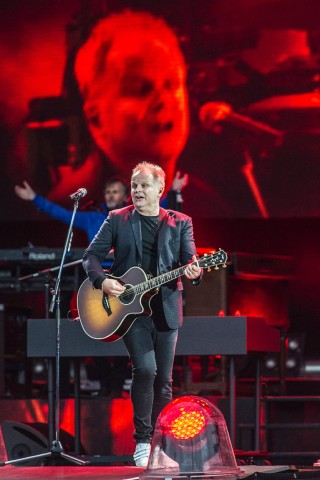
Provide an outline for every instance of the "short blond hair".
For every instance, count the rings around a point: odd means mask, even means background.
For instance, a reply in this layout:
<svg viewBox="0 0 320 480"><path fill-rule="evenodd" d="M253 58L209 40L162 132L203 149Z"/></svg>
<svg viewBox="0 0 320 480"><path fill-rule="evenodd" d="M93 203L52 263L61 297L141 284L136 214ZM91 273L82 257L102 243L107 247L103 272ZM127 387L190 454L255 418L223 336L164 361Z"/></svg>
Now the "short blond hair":
<svg viewBox="0 0 320 480"><path fill-rule="evenodd" d="M149 162L144 161L139 163L134 167L134 168L132 172L132 177L139 171L144 171L146 170L151 173L155 181L159 183L163 188L164 190L165 186L165 181L166 175L163 169L159 166L155 164L153 164Z"/></svg>

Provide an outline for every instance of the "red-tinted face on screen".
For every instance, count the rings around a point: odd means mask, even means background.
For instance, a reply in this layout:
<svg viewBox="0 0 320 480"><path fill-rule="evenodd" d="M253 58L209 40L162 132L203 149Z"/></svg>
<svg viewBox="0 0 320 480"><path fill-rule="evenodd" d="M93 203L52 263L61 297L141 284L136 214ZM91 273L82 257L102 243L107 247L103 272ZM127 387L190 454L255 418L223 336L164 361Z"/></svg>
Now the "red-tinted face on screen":
<svg viewBox="0 0 320 480"><path fill-rule="evenodd" d="M84 109L93 138L97 144L123 174L129 176L136 163L143 160L159 164L166 172L168 183L171 181L177 159L185 144L188 133L188 110L185 83L185 68L180 51L175 51L166 42L166 38L157 38L141 31L133 37L122 34L116 38L106 56L103 72L96 76L89 88L85 100Z"/></svg>

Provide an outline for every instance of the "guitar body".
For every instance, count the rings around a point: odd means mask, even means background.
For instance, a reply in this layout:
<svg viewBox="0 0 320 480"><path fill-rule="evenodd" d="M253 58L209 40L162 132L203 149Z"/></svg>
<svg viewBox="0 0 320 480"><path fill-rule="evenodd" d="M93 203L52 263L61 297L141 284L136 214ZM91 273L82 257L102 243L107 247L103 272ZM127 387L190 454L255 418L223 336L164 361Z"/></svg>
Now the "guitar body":
<svg viewBox="0 0 320 480"><path fill-rule="evenodd" d="M140 294L133 293L129 294L125 292L118 297L107 295L100 290L93 288L90 281L87 278L80 287L77 300L79 316L82 327L86 334L93 339L97 339L108 342L112 342L121 338L129 329L137 317L141 315L150 316L152 312L150 305L151 298L158 292L153 290ZM132 292L131 287L147 281L148 279L144 271L138 267L133 267L120 277L114 277L128 289Z"/></svg>

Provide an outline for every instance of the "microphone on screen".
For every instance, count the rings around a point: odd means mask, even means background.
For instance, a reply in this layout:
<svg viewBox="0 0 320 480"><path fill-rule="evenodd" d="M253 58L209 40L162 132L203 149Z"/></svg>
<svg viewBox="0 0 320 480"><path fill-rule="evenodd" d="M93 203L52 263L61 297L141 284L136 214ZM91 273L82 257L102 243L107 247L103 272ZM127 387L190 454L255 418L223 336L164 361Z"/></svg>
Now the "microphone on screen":
<svg viewBox="0 0 320 480"><path fill-rule="evenodd" d="M207 129L213 129L217 123L224 122L259 133L266 133L279 138L283 138L283 132L263 123L241 114L234 112L231 106L224 102L208 102L200 107L199 118L203 126Z"/></svg>

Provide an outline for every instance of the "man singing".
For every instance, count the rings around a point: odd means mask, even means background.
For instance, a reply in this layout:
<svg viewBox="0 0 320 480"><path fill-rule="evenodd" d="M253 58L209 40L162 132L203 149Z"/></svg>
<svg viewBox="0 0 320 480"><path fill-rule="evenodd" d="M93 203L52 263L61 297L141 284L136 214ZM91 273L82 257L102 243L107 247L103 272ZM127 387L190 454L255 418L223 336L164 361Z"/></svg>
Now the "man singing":
<svg viewBox="0 0 320 480"><path fill-rule="evenodd" d="M107 295L120 296L126 288L115 277L121 277L130 267L137 266L155 276L172 270L186 263L185 276L196 285L200 283L202 271L198 265L191 218L179 212L162 209L159 203L165 188L165 174L161 167L142 161L133 170L131 181L131 192L133 205L111 212L85 253L83 265L94 287L101 289ZM134 459L137 466L147 466L153 430L157 418L160 412L172 399L172 369L179 327L182 323L182 286L181 279L175 279L161 286L159 293L151 299L152 316L142 315L136 318L131 327L123 337L132 365L132 379L131 396L134 412L134 437L136 444ZM112 247L114 251L114 262L108 275L104 271L100 264Z"/></svg>

